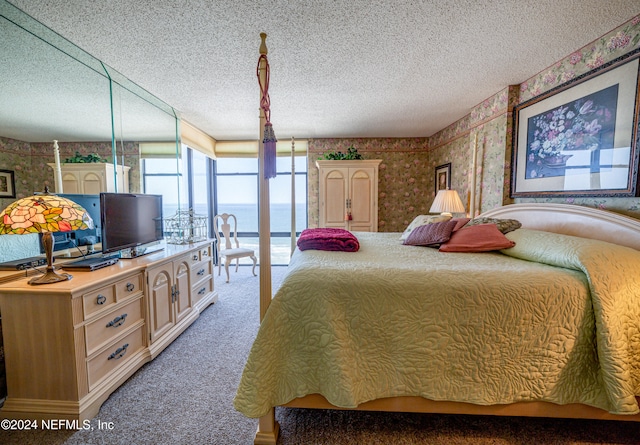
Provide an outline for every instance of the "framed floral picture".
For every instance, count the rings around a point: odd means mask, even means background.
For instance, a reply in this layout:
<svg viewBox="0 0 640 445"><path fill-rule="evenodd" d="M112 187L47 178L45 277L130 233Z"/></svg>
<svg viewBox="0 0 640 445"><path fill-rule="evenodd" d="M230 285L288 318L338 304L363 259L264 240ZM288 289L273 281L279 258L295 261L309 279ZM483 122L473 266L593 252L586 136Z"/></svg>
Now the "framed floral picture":
<svg viewBox="0 0 640 445"><path fill-rule="evenodd" d="M451 163L446 163L435 168L435 193L437 194L438 191L448 189L451 187Z"/></svg>
<svg viewBox="0 0 640 445"><path fill-rule="evenodd" d="M14 172L9 170L0 170L0 198L16 198L15 183Z"/></svg>
<svg viewBox="0 0 640 445"><path fill-rule="evenodd" d="M573 196L638 196L638 183L639 125L638 121L640 52L636 51L629 54L515 107L514 112L513 163L511 189L511 197Z"/></svg>

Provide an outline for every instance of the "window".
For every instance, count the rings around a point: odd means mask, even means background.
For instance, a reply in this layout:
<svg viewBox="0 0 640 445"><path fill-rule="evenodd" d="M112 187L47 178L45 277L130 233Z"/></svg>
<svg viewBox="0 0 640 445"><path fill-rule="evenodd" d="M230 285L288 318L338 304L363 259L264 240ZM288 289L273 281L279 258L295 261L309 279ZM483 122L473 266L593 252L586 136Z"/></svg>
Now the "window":
<svg viewBox="0 0 640 445"><path fill-rule="evenodd" d="M178 209L180 204L185 202L185 192L184 187L181 187L183 173L182 163L178 160L174 158L145 158L142 163L142 170L143 192L150 194L159 194L163 196L163 217L173 216Z"/></svg>
<svg viewBox="0 0 640 445"><path fill-rule="evenodd" d="M258 158L222 158L215 161L216 167L216 191L217 213L234 213L238 220L239 240L241 245L254 248L257 256L259 246L258 233L259 229L258 222ZM291 157L277 157L277 177L269 181L271 207L270 208L272 264L288 264L291 251L290 243L291 225ZM306 156L296 156L295 160L296 212L296 232L300 233L307 225L307 183ZM250 264L250 260L244 259L241 263Z"/></svg>
<svg viewBox="0 0 640 445"><path fill-rule="evenodd" d="M180 204L180 210L193 209L196 214L208 216L210 236L214 237L212 229L214 214L233 213L238 218L239 240L242 246L253 248L259 255L258 224L258 158L221 158L214 161L202 153L183 146L180 160L173 158L149 158L142 160L143 192L163 195L163 213L166 218L174 215ZM291 251L291 157L277 157L277 177L270 180L270 206L272 264L288 264ZM307 156L295 156L296 217L296 230L298 234L307 227ZM251 264L250 259L242 259L240 264Z"/></svg>

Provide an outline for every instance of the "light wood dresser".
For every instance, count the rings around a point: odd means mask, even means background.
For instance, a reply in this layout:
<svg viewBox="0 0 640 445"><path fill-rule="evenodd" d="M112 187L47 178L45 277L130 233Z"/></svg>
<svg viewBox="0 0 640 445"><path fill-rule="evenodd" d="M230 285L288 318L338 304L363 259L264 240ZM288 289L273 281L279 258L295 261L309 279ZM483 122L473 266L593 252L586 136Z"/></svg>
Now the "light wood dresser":
<svg viewBox="0 0 640 445"><path fill-rule="evenodd" d="M2 315L7 379L7 397L0 413L1 418L28 419L65 419L82 421L94 417L108 396L145 363L153 359L188 327L208 305L217 301L213 278L213 247L211 241L185 245L165 245L163 250L133 259L122 259L115 265L89 272L72 272L73 277L70 281L38 286L28 285L26 277L0 285L0 311Z"/></svg>

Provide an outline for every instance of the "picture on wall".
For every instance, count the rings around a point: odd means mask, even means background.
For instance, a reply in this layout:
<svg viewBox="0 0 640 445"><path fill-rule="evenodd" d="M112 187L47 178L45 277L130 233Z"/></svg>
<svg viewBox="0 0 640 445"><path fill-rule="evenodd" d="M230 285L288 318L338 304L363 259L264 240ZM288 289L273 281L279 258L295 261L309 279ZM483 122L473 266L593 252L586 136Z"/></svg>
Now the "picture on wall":
<svg viewBox="0 0 640 445"><path fill-rule="evenodd" d="M0 198L16 198L14 172L9 170L0 170Z"/></svg>
<svg viewBox="0 0 640 445"><path fill-rule="evenodd" d="M445 190L451 188L451 163L447 163L436 167L435 170L435 191L436 195L439 190Z"/></svg>
<svg viewBox="0 0 640 445"><path fill-rule="evenodd" d="M525 197L581 195L586 196L635 196L638 192L638 109L638 78L640 54L636 52L626 56L520 105L514 109L514 141L511 197Z"/></svg>

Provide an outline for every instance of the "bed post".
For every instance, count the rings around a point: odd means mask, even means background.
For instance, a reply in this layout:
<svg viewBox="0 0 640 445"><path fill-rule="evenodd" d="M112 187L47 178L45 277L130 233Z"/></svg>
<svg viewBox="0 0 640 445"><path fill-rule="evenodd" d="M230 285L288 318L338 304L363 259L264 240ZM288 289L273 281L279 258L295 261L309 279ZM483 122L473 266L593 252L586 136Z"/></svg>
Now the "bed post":
<svg viewBox="0 0 640 445"><path fill-rule="evenodd" d="M258 151L259 167L258 183L259 187L259 231L260 293L260 321L262 321L272 299L270 235L270 213L269 180L265 175L265 150L262 136L266 121L265 112L261 105L260 110L259 149ZM270 412L259 419L258 429L254 441L255 445L275 445L277 440L279 426L275 420L275 412L272 407ZM259 60L258 73L260 85L267 85L267 62L262 56ZM266 33L260 33L261 43L259 50L261 55L267 56Z"/></svg>
<svg viewBox="0 0 640 445"><path fill-rule="evenodd" d="M293 136L291 139L291 202L291 250L290 255L294 255L293 254L296 248L296 202L295 175L295 141Z"/></svg>

